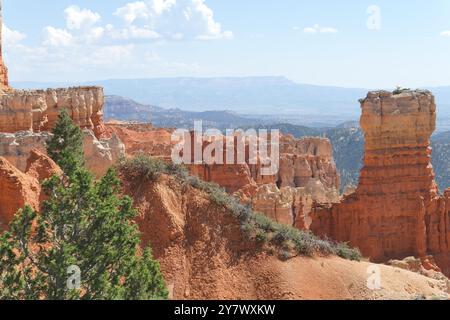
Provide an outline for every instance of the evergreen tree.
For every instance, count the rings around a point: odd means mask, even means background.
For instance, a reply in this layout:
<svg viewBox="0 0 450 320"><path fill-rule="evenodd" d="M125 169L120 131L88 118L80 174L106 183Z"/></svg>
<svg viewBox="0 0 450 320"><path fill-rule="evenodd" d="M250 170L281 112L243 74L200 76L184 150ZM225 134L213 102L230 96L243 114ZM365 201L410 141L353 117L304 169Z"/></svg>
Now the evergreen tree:
<svg viewBox="0 0 450 320"><path fill-rule="evenodd" d="M47 143L47 153L61 168L65 174L70 175L78 168L83 167L84 163L83 146L83 132L79 127L75 125L67 111L63 109L58 118L58 120L53 131L53 136Z"/></svg>
<svg viewBox="0 0 450 320"><path fill-rule="evenodd" d="M141 252L139 245L140 241L138 229L133 219L136 215L131 198L119 196L120 188L119 180L114 170L110 169L101 180L95 181L90 173L83 167L82 138L81 130L74 125L67 113L62 112L54 131L54 136L48 144L48 152L63 169L64 173L62 177L54 176L43 183L43 187L48 197L38 214L28 206L18 212L8 228L0 237L0 299L166 299L168 294L160 270L159 264L153 258L149 247Z"/></svg>

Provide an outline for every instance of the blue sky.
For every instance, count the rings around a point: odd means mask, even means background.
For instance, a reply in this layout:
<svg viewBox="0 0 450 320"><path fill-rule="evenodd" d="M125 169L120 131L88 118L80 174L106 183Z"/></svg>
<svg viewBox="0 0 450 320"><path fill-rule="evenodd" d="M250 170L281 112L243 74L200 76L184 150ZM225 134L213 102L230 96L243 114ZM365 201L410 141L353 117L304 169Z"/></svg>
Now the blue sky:
<svg viewBox="0 0 450 320"><path fill-rule="evenodd" d="M411 87L450 85L450 0L385 0L375 1L353 0L342 1L328 0L146 0L142 1L102 0L3 0L4 32L4 50L12 81L81 81L114 78L139 78L185 76L285 76L297 82L304 83L350 87L392 87L396 85ZM368 18L375 27L369 29L367 25ZM380 19L374 17L378 11Z"/></svg>

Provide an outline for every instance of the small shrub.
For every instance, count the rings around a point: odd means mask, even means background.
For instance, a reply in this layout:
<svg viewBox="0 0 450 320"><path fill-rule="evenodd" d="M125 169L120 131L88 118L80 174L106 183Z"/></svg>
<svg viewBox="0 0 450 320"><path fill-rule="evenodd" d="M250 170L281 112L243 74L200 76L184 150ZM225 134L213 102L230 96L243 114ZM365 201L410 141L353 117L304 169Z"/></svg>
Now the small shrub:
<svg viewBox="0 0 450 320"><path fill-rule="evenodd" d="M255 237L255 240L260 243L264 243L268 241L268 234L265 232L261 230L258 230Z"/></svg>
<svg viewBox="0 0 450 320"><path fill-rule="evenodd" d="M166 165L166 172L169 174L174 175L183 180L187 179L189 176L189 172L187 168L183 166L171 163L167 164Z"/></svg>
<svg viewBox="0 0 450 320"><path fill-rule="evenodd" d="M136 174L140 177L144 179L154 180L167 171L166 165L163 161L141 154L131 159L126 159L122 160L119 164L119 169L127 171Z"/></svg>
<svg viewBox="0 0 450 320"><path fill-rule="evenodd" d="M279 259L283 261L286 261L290 259L291 258L291 254L287 251L285 250L283 250L279 252Z"/></svg>
<svg viewBox="0 0 450 320"><path fill-rule="evenodd" d="M274 232L276 228L276 225L274 221L270 219L265 215L261 214L253 214L253 218L256 225L260 228L266 232Z"/></svg>
<svg viewBox="0 0 450 320"><path fill-rule="evenodd" d="M296 236L295 231L296 230L292 228L287 226L282 225L284 226L278 226L278 227L274 234L273 239L273 240L276 244L281 245L285 243L286 241L294 239Z"/></svg>
<svg viewBox="0 0 450 320"><path fill-rule="evenodd" d="M214 185L205 185L203 189L205 192L209 193L210 200L217 205L227 207L230 203L230 199L228 194L222 189L218 186Z"/></svg>
<svg viewBox="0 0 450 320"><path fill-rule="evenodd" d="M245 206L241 204L235 199L234 198L229 201L228 208L233 214L237 218L242 221L249 221L253 213L250 207L251 206Z"/></svg>
<svg viewBox="0 0 450 320"><path fill-rule="evenodd" d="M395 90L393 92L394 95L398 95L411 90L410 88L405 88L398 86L397 86Z"/></svg>
<svg viewBox="0 0 450 320"><path fill-rule="evenodd" d="M336 244L336 249L335 254L342 258L349 260L358 261L362 260L362 255L358 249L350 248L347 243L340 243Z"/></svg>

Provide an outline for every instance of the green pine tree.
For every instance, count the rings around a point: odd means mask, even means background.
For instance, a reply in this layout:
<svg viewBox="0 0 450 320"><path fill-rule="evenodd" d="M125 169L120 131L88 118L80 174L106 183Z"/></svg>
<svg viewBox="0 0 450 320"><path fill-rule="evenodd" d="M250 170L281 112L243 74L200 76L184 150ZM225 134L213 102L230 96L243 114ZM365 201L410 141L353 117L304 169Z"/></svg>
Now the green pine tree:
<svg viewBox="0 0 450 320"><path fill-rule="evenodd" d="M158 262L153 259L150 248L141 251L139 233L136 225L133 220L136 215L131 198L120 196L120 182L114 170L110 169L101 180L95 181L90 173L83 167L82 138L81 130L74 125L67 113L63 111L54 130L54 136L48 144L48 152L63 169L64 175L60 177L54 176L43 183L43 187L48 197L38 214L28 206L18 212L6 231L0 236L0 299L155 299L166 299L168 295Z"/></svg>
<svg viewBox="0 0 450 320"><path fill-rule="evenodd" d="M58 118L58 120L53 131L53 136L47 143L47 153L61 168L67 175L71 175L76 169L84 166L83 143L83 132L79 127L75 125L67 111L63 109Z"/></svg>

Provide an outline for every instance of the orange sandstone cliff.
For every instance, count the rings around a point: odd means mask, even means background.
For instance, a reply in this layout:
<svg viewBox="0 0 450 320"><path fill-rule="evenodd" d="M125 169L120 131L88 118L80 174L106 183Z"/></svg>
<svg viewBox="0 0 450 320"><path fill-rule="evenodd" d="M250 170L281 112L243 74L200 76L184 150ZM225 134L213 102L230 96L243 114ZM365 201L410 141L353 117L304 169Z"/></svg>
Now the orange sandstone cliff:
<svg viewBox="0 0 450 320"><path fill-rule="evenodd" d="M411 91L407 90L396 94L384 91L370 92L361 104L362 111L361 124L366 140L364 163L359 184L355 192L345 197L342 202L329 206L317 206L311 217L312 221L311 230L317 234L327 236L340 241L348 241L352 246L359 247L363 254L374 261L384 262L390 259L414 256L425 259L426 255L433 255L441 269L448 275L450 271L447 257L450 253L448 245L450 238L449 204L450 190L440 196L435 182L431 159L430 137L435 129L436 115L435 99L429 91Z"/></svg>
<svg viewBox="0 0 450 320"><path fill-rule="evenodd" d="M35 210L39 210L40 204L45 198L39 183L55 174L57 175L61 174L61 169L47 156L38 150L30 150L30 156L27 161L26 173L21 171L4 158L0 156L0 231L4 230L11 221L18 210L27 205L31 206Z"/></svg>

